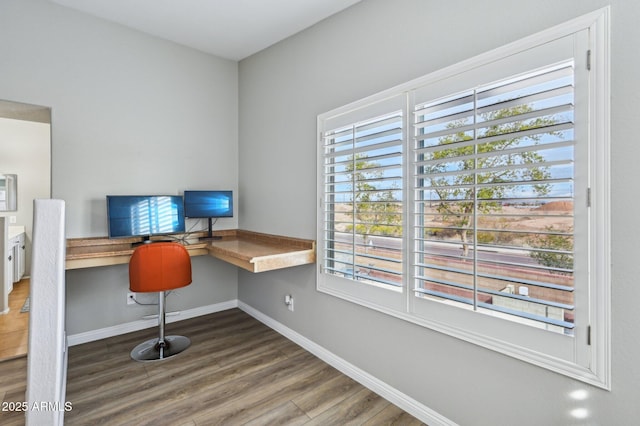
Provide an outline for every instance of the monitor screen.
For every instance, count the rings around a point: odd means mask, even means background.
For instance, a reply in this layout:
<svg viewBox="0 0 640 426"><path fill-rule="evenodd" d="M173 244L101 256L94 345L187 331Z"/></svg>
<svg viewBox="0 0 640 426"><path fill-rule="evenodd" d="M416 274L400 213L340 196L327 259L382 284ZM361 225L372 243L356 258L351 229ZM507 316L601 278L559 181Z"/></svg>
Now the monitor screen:
<svg viewBox="0 0 640 426"><path fill-rule="evenodd" d="M184 202L185 216L191 218L206 218L233 217L233 193L229 190L220 190L198 191L188 190L184 192Z"/></svg>
<svg viewBox="0 0 640 426"><path fill-rule="evenodd" d="M185 232L183 197L179 196L140 196L108 195L107 200L108 232L110 238L118 238L140 236L162 235Z"/></svg>

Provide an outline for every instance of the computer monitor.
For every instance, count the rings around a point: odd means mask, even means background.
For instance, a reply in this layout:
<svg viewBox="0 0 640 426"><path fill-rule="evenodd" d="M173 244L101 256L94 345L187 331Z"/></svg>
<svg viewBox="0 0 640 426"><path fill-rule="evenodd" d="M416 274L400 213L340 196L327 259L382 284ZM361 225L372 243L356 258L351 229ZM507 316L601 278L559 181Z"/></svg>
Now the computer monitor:
<svg viewBox="0 0 640 426"><path fill-rule="evenodd" d="M208 219L208 229L207 236L201 239L213 239L212 231L213 219L224 217L233 217L233 192L230 190L186 190L184 193L184 209L185 217L192 218L204 218Z"/></svg>
<svg viewBox="0 0 640 426"><path fill-rule="evenodd" d="M107 195L107 204L108 232L110 238L143 237L144 241L149 241L151 236L166 235L185 232L185 225L184 204L182 196L168 195Z"/></svg>

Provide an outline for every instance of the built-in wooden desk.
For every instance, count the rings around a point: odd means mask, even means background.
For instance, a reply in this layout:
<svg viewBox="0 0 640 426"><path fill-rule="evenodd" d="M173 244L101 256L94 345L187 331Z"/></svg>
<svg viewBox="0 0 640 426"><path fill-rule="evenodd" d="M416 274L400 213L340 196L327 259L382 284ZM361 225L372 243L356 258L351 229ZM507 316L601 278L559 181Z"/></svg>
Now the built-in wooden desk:
<svg viewBox="0 0 640 426"><path fill-rule="evenodd" d="M210 255L252 272L260 272L300 265L315 262L315 241L259 233L241 230L236 230L230 235L225 235L220 239L209 242L207 249Z"/></svg>
<svg viewBox="0 0 640 426"><path fill-rule="evenodd" d="M254 232L242 230L224 230L214 232L215 236L219 238L211 241L201 242L196 238L204 234L195 233L186 238L179 239L186 247L191 256L209 255L230 263L252 272L260 272L306 264L315 263L315 241ZM111 239L104 237L76 238L67 240L66 269L79 269L128 263L135 244L140 242L141 238Z"/></svg>

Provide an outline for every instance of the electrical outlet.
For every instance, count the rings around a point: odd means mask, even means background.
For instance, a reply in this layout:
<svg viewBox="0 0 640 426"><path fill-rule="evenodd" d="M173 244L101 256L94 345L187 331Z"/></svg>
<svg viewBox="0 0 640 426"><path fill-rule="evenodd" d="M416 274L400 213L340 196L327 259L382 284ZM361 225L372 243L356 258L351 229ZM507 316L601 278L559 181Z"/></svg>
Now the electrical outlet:
<svg viewBox="0 0 640 426"><path fill-rule="evenodd" d="M285 295L284 302L288 309L293 312L294 310L294 300L292 295Z"/></svg>
<svg viewBox="0 0 640 426"><path fill-rule="evenodd" d="M132 292L127 292L127 305L132 305L136 304L136 293Z"/></svg>

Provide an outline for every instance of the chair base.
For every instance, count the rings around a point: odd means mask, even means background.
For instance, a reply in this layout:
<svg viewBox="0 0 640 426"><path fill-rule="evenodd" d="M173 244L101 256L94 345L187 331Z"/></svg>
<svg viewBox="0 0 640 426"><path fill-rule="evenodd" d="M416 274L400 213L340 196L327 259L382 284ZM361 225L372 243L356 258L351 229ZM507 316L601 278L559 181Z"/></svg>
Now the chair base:
<svg viewBox="0 0 640 426"><path fill-rule="evenodd" d="M130 355L133 360L144 362L153 361L157 361L169 358L182 352L190 346L191 342L187 337L174 335L165 337L165 346L161 352L160 347L158 344L159 338L154 338L146 341L138 345L131 351Z"/></svg>

